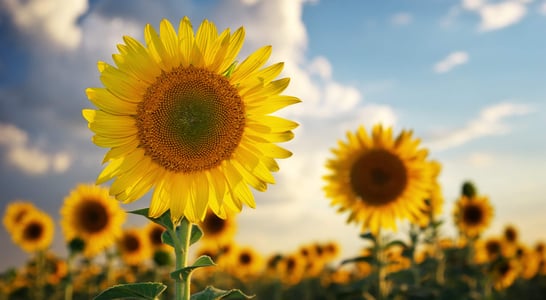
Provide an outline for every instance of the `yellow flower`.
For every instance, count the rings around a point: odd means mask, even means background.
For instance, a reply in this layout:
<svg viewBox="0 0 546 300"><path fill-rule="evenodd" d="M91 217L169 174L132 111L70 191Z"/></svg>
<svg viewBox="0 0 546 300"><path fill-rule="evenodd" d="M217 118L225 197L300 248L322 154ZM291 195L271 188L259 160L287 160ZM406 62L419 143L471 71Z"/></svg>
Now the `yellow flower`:
<svg viewBox="0 0 546 300"><path fill-rule="evenodd" d="M60 210L61 220L61 225L65 239L68 242L75 238L80 238L85 242L84 255L89 258L95 256L114 244L117 237L121 236L122 226L126 218L125 213L114 199L108 195L108 189L98 186L90 184L79 184L65 197L63 205Z"/></svg>
<svg viewBox="0 0 546 300"><path fill-rule="evenodd" d="M145 231L134 228L130 228L124 230L122 234L117 243L118 250L124 263L131 266L135 266L142 263L151 257L151 248L148 240L145 235Z"/></svg>
<svg viewBox="0 0 546 300"><path fill-rule="evenodd" d="M156 223L150 221L150 222L147 223L143 229L151 247L153 251L158 250L170 250L170 246L162 242L161 237L166 230L164 227Z"/></svg>
<svg viewBox="0 0 546 300"><path fill-rule="evenodd" d="M302 280L305 273L307 261L298 253L294 253L282 257L278 264L278 269L280 274L280 278L283 283L290 286L298 284Z"/></svg>
<svg viewBox="0 0 546 300"><path fill-rule="evenodd" d="M13 233L21 223L24 217L29 211L36 210L36 208L31 202L23 201L15 201L8 204L3 218L3 223L8 232Z"/></svg>
<svg viewBox="0 0 546 300"><path fill-rule="evenodd" d="M455 204L454 213L454 222L461 233L470 238L474 238L480 235L490 224L493 217L493 208L490 204L488 198L484 196L478 196L470 198L462 195Z"/></svg>
<svg viewBox="0 0 546 300"><path fill-rule="evenodd" d="M265 265L263 257L255 250L251 247L247 246L237 247L236 252L232 257L233 259L232 264L230 264L230 271L236 276L242 279L255 276L259 274L263 269Z"/></svg>
<svg viewBox="0 0 546 300"><path fill-rule="evenodd" d="M225 218L221 218L216 215L212 210L208 210L204 220L199 225L203 232L203 242L207 242L212 243L219 245L223 245L232 242L234 238L236 232L237 226L233 216L229 216Z"/></svg>
<svg viewBox="0 0 546 300"><path fill-rule="evenodd" d="M507 288L512 285L518 276L520 267L517 261L513 259L503 258L494 262L493 262L488 271L492 279L494 288L497 290L502 290Z"/></svg>
<svg viewBox="0 0 546 300"><path fill-rule="evenodd" d="M209 207L219 216L225 218L229 213L240 212L244 204L255 208L255 201L249 186L264 192L269 184L274 183L273 173L279 169L276 159L290 157L291 153L275 144L292 140L296 123L270 114L286 106L300 102L298 98L281 94L289 83L289 78L275 79L282 72L283 62L263 67L271 53L271 46L262 47L239 64L234 63L244 41L244 28L240 28L231 34L229 28L219 34L214 24L204 19L195 34L189 19L185 17L179 23L178 34L168 20L161 21L159 35L149 23L144 30L146 46L128 36L123 37L125 44L117 45L120 53L113 56L116 67L100 61L98 65L104 87L86 89L87 97L99 110L83 109L83 115L95 135L92 140L96 145L110 149L103 160L108 163L97 179L98 184L114 179L109 193L124 203L135 201L152 189L149 217L158 217L170 209L172 220L177 222L183 217L194 223L203 220Z"/></svg>
<svg viewBox="0 0 546 300"><path fill-rule="evenodd" d="M51 245L54 235L55 228L54 227L54 223L51 217L46 213L36 209L26 213L18 227L18 229L13 232L13 241L23 249L28 252L33 252L45 250Z"/></svg>
<svg viewBox="0 0 546 300"><path fill-rule="evenodd" d="M323 178L328 182L324 189L327 196L332 199L331 204L339 206L339 212L350 210L348 222L354 222L362 225L362 231L369 230L376 235L381 227L396 230L396 220L408 218L413 223L417 223L426 210L425 200L429 195L433 186L434 174L431 162L426 160L427 150L418 148L420 140L412 139L412 131L402 131L394 140L392 136L392 128L385 128L381 125L375 125L371 137L366 132L362 125L356 133L347 132L348 142L339 141L337 149L331 150L336 158L328 160L327 168L332 172Z"/></svg>

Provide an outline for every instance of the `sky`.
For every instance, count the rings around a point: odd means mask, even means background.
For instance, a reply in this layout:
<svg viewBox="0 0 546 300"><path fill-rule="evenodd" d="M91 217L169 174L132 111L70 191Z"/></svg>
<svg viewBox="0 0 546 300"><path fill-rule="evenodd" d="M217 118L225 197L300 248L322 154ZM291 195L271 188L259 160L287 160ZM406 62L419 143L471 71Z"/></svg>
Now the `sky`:
<svg viewBox="0 0 546 300"><path fill-rule="evenodd" d="M94 145L80 109L93 107L84 94L85 88L101 86L96 61L112 62L111 57L125 34L143 41L144 24L150 23L157 29L163 17L177 24L182 17L189 16L196 28L204 18L214 22L219 29L245 27L246 39L239 60L264 45L273 45L273 53L269 63L285 62L284 76L292 78L286 94L300 97L301 103L284 109L276 114L299 122L294 140L282 145L295 153L291 158L279 161L280 171L274 175L277 182L265 192L254 192L257 209L246 208L237 217L238 227L237 242L252 245L265 254L294 250L301 244L334 240L340 243L344 257L355 256L363 245L357 225L345 223L347 215L338 214L323 193L326 160L333 157L330 151L344 135L362 125L369 129L378 122L392 127L395 133L410 129L429 152L429 157L442 163L440 180L445 198L442 233L447 237L454 232L451 213L463 182L469 180L477 185L479 193L488 196L495 209L495 219L485 235L497 235L508 224L516 225L524 242L531 243L545 239L546 155L546 83L546 1L514 0L392 0L386 1L334 0L187 0L157 1L135 0L0 0L0 215L4 214L7 203L16 200L30 201L57 219L53 251L66 254L58 219L63 199L78 183L92 183L102 168L101 162L106 150ZM12 243L6 229L0 229L0 271L21 265L29 256ZM123 206L126 210L147 207L150 199L146 197L132 204ZM126 226L141 226L145 219L131 215Z"/></svg>

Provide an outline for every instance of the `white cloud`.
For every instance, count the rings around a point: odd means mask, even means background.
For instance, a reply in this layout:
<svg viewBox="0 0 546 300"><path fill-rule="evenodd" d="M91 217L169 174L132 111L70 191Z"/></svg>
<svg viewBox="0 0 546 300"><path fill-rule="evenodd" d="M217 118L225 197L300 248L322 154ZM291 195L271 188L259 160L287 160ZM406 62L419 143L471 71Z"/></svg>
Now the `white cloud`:
<svg viewBox="0 0 546 300"><path fill-rule="evenodd" d="M331 79L332 75L332 67L330 63L327 58L320 56L315 58L309 63L308 70L309 74L317 74L321 79L326 80Z"/></svg>
<svg viewBox="0 0 546 300"><path fill-rule="evenodd" d="M461 65L467 63L469 59L469 55L465 52L461 51L457 51L457 52L450 53L447 57L442 60L434 65L434 71L437 73L444 73L448 72L455 67L459 65Z"/></svg>
<svg viewBox="0 0 546 300"><path fill-rule="evenodd" d="M405 12L399 12L401 13L394 14L390 19L390 20L393 25L400 26L408 25L413 21L413 17L412 14Z"/></svg>
<svg viewBox="0 0 546 300"><path fill-rule="evenodd" d="M81 36L81 32L76 22L78 17L86 11L88 7L88 1L84 0L73 0L69 1L59 0L29 0L25 1L17 0L5 0L4 5L8 12L11 14L16 25L35 38L47 37L46 43L50 40L63 47L73 48L80 44Z"/></svg>
<svg viewBox="0 0 546 300"><path fill-rule="evenodd" d="M472 153L468 156L467 161L471 166L476 167L485 167L490 166L494 162L494 158L493 155L487 153L479 152L474 152L476 153Z"/></svg>
<svg viewBox="0 0 546 300"><path fill-rule="evenodd" d="M10 164L18 168L22 171L28 174L37 175L44 174L50 171L57 173L61 173L67 170L71 163L71 157L68 153L62 152L50 154L37 147L29 144L28 134L16 126L9 124L0 124L0 143L6 150L4 159Z"/></svg>
<svg viewBox="0 0 546 300"><path fill-rule="evenodd" d="M425 144L434 151L439 151L459 146L478 138L493 135L501 135L510 132L510 127L502 123L504 119L511 116L524 115L531 113L533 110L527 105L505 102L484 108L477 119L469 122L462 128L456 129L450 132L442 132L438 134Z"/></svg>
<svg viewBox="0 0 546 300"><path fill-rule="evenodd" d="M397 116L393 109L390 106L373 104L369 104L362 107L358 110L355 117L352 121L346 122L340 124L340 128L342 132L353 131L361 125L365 126L368 131L376 124L380 123L386 126L392 126L396 125L397 120Z"/></svg>
<svg viewBox="0 0 546 300"><path fill-rule="evenodd" d="M481 21L478 29L483 32L501 29L515 24L522 20L525 16L527 12L527 8L526 5L532 1L524 0L509 0L501 2L489 3L483 0L462 0L462 7L467 10L479 14Z"/></svg>

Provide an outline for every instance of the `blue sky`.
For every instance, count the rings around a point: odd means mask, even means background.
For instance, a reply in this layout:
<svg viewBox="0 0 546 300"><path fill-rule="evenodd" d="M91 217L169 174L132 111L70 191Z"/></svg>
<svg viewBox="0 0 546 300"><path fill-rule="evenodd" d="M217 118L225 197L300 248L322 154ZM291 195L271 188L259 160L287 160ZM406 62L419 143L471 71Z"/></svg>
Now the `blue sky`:
<svg viewBox="0 0 546 300"><path fill-rule="evenodd" d="M80 113L82 108L91 107L84 93L86 87L100 85L96 64L98 60L110 61L123 34L142 40L143 25L150 23L156 27L163 17L175 23L187 14L196 26L206 17L220 28L245 26L247 35L240 59L267 43L274 47L270 62L285 61L284 75L292 78L286 93L301 97L302 103L284 110L279 114L300 122L295 139L285 145L295 156L282 162L275 184L265 193L256 192L257 208L244 210L238 217L239 229L237 240L243 244L252 244L265 253L295 249L299 244L335 239L341 243L346 256L355 255L362 245L358 238L358 227L345 224L346 215L337 215L322 192L324 164L336 142L359 125L370 126L378 122L394 126L394 130L412 129L430 151L430 157L441 162L443 169L440 177L445 199L445 235L454 234L450 215L463 180L473 180L482 194L488 195L495 208L494 223L486 235L498 234L510 222L521 230L523 240L531 244L544 238L541 228L546 227L545 209L546 143L543 132L546 127L546 59L546 2L518 0L491 1L467 0L454 1L434 0L351 1L257 0L202 1L86 0L0 0L0 204L0 215L4 214L6 204L16 199L30 200L56 218L63 199L77 183L94 181L101 168L100 163L105 152L90 142L91 135ZM0 270L20 264L28 257L11 242L6 230L0 231ZM53 250L64 254L59 224ZM129 210L147 206L148 198L125 207ZM140 225L144 220L131 217L128 225Z"/></svg>

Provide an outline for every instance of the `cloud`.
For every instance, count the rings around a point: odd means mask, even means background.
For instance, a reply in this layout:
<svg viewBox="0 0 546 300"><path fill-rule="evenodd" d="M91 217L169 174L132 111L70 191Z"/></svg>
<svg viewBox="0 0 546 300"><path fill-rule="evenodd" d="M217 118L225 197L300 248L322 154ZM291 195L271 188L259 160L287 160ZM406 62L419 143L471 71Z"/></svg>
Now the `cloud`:
<svg viewBox="0 0 546 300"><path fill-rule="evenodd" d="M50 154L38 147L31 145L27 133L14 125L0 123L0 145L4 147L6 151L4 158L10 164L16 167L25 173L32 175L40 175L45 174L51 171L55 173L63 173L70 167L71 161L71 156L65 152L61 152Z"/></svg>
<svg viewBox="0 0 546 300"><path fill-rule="evenodd" d="M502 123L505 118L513 116L530 114L533 110L529 106L521 104L516 104L508 102L502 103L487 107L483 109L477 119L469 122L462 128L456 129L450 132L439 132L426 143L427 147L435 151L445 150L459 146L481 137L495 135L502 135L510 132L510 127Z"/></svg>
<svg viewBox="0 0 546 300"><path fill-rule="evenodd" d="M393 15L390 19L391 24L398 26L403 26L408 25L413 22L413 18L412 14L405 12L401 12Z"/></svg>
<svg viewBox="0 0 546 300"><path fill-rule="evenodd" d="M11 16L15 24L25 32L29 34L34 38L45 38L46 43L52 41L59 46L69 48L75 48L80 42L82 35L77 23L77 18L83 14L88 8L88 0L73 0L69 1L59 0L30 0L26 1L16 0L4 0L3 5L6 10Z"/></svg>
<svg viewBox="0 0 546 300"><path fill-rule="evenodd" d="M444 73L448 72L456 66L464 64L468 62L469 56L466 52L460 51L456 51L458 52L453 52L451 53L445 58L439 62L434 65L434 71L437 73Z"/></svg>
<svg viewBox="0 0 546 300"><path fill-rule="evenodd" d="M478 29L483 32L501 29L515 24L522 20L525 16L527 12L527 8L526 5L531 1L523 0L510 0L502 2L488 3L483 0L462 0L462 7L467 10L479 14L481 21Z"/></svg>

